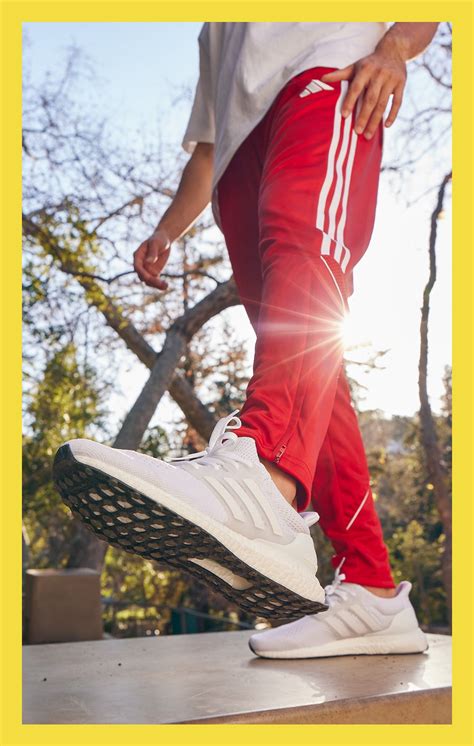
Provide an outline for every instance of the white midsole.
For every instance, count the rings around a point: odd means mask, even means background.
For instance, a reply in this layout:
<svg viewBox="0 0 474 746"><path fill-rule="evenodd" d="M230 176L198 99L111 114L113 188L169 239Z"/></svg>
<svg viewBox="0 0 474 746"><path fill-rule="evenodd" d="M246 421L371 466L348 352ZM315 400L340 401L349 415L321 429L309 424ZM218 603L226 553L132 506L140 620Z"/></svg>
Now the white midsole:
<svg viewBox="0 0 474 746"><path fill-rule="evenodd" d="M254 637L254 644L250 647L256 654L262 657L276 659L287 659L306 658L329 657L345 655L384 654L398 654L421 653L428 648L427 638L420 628L411 631L394 635L367 635L359 637L343 639L330 643L291 650L292 649L276 651L259 650L258 641L258 635Z"/></svg>
<svg viewBox="0 0 474 746"><path fill-rule="evenodd" d="M308 600L320 603L325 603L325 592L317 579L307 566L307 562L295 563L288 549L289 545L276 544L258 538L250 539L217 521L188 504L171 495L156 485L142 479L136 475L132 475L115 465L108 464L101 460L75 453L73 442L70 446L76 460L83 464L97 469L121 481L154 501L168 508L211 534L232 553L242 561L263 575ZM299 541L298 535L293 542ZM300 537L306 539L306 534Z"/></svg>
<svg viewBox="0 0 474 746"><path fill-rule="evenodd" d="M215 575L225 582L234 589L241 590L247 590L252 587L252 583L248 581L240 576L233 573L230 569L225 567L211 559L205 559L191 558L189 561L197 565L202 567Z"/></svg>

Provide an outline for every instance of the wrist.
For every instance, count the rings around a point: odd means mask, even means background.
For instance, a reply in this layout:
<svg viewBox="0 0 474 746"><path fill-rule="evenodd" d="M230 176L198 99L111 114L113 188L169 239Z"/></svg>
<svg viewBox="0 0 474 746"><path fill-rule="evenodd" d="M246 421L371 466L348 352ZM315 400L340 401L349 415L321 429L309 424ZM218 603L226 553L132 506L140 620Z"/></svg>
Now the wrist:
<svg viewBox="0 0 474 746"><path fill-rule="evenodd" d="M180 236L176 235L176 237L173 232L168 225L164 221L160 221L153 232L153 236L159 236L166 241L168 248L172 244L174 240Z"/></svg>
<svg viewBox="0 0 474 746"><path fill-rule="evenodd" d="M391 56L396 56L404 62L407 62L410 58L410 45L409 41L405 35L400 33L392 27L379 42L376 49L384 54L388 54Z"/></svg>

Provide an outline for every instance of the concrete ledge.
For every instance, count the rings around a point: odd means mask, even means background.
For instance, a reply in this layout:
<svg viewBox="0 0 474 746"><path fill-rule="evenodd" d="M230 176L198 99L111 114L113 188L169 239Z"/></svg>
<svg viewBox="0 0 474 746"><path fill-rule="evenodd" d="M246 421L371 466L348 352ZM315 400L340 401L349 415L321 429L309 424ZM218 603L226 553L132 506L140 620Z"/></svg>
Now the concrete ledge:
<svg viewBox="0 0 474 746"><path fill-rule="evenodd" d="M400 693L396 695L380 695L376 697L363 697L319 704L230 715L219 717L187 721L188 724L320 724L450 724L452 700L450 686L432 691L416 691Z"/></svg>
<svg viewBox="0 0 474 746"><path fill-rule="evenodd" d="M274 723L405 723L451 723L451 637L431 635L429 652L419 655L346 657L296 661L269 661L255 658L246 647L250 632L227 632L157 638L144 638L30 646L23 648L24 670L23 723L110 723Z"/></svg>

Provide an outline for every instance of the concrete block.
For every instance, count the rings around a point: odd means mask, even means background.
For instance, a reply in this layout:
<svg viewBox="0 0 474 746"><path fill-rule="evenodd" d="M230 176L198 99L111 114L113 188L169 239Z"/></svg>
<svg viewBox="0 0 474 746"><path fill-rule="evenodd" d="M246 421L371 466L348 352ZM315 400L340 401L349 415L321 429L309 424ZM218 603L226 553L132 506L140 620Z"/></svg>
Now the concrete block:
<svg viewBox="0 0 474 746"><path fill-rule="evenodd" d="M88 568L62 569L28 570L26 574L26 612L27 640L30 644L100 640L102 636L102 610L100 590L100 573Z"/></svg>
<svg viewBox="0 0 474 746"><path fill-rule="evenodd" d="M249 632L245 631L113 640L57 645L29 646L24 649L23 699L24 723L72 724L245 723L249 724L394 723L438 724L451 722L451 637L430 634L430 649L424 654L386 656L382 655L298 660L264 660L255 658L247 647Z"/></svg>

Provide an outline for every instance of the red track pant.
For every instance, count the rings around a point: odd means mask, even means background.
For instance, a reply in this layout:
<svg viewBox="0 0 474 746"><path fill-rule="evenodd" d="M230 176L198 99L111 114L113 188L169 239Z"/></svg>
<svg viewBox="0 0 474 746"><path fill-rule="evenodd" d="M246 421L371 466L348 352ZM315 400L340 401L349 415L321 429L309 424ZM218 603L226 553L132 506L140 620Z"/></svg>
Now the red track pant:
<svg viewBox="0 0 474 746"><path fill-rule="evenodd" d="M342 367L341 324L345 314L352 270L367 249L373 227L382 149L382 126L371 141L354 133L354 116L343 120L340 107L348 86L347 82L331 84L333 90L319 90L300 96L312 79L320 79L329 68L312 68L296 76L283 88L262 120L240 146L217 185L213 202L227 245L239 293L257 335L253 373L241 413L242 427L237 434L254 438L260 456L273 462L297 480L297 509L304 510L311 501L321 517L319 522L335 548L334 567L344 559L344 572L348 581L382 587L394 587L388 557L370 488L367 464L359 427Z"/></svg>

